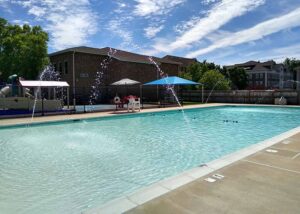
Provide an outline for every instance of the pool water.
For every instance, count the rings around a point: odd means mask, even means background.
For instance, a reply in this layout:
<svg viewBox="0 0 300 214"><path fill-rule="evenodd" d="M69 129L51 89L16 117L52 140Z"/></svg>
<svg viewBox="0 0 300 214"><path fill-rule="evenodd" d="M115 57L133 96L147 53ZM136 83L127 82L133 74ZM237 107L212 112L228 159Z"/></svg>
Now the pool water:
<svg viewBox="0 0 300 214"><path fill-rule="evenodd" d="M27 127L0 128L0 212L8 214L13 213L80 213L93 207L98 206L108 201L128 194L140 188L215 159L289 130L300 125L300 109L296 108L266 107L233 107L227 106L186 110L184 115L179 111L175 111L103 118L50 124Z"/></svg>

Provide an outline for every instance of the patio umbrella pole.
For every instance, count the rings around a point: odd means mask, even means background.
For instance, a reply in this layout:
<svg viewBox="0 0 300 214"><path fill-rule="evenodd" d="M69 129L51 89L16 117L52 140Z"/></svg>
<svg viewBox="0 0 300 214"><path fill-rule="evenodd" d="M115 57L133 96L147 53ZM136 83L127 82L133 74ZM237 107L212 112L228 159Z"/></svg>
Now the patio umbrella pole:
<svg viewBox="0 0 300 214"><path fill-rule="evenodd" d="M143 97L142 85L140 85L140 99L142 107L143 110L143 99L142 95Z"/></svg>

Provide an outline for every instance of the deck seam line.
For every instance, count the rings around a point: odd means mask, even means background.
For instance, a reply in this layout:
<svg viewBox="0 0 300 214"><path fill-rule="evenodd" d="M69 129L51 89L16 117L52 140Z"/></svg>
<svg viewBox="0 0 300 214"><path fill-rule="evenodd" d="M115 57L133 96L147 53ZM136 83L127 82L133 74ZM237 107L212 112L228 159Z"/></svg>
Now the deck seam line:
<svg viewBox="0 0 300 214"><path fill-rule="evenodd" d="M300 157L300 153L296 154L296 155L292 157L292 159L296 159L299 155Z"/></svg>
<svg viewBox="0 0 300 214"><path fill-rule="evenodd" d="M247 160L241 160L241 161L250 163L258 165L267 167L281 170L290 172L298 174L300 174L300 173L299 171L291 170L285 168L274 166L267 164L265 164L253 161Z"/></svg>

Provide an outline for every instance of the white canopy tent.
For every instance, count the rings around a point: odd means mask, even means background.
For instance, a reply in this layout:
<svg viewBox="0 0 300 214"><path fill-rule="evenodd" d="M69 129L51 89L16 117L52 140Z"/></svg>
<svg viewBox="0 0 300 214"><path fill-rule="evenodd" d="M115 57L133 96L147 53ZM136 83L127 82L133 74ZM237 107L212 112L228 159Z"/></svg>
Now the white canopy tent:
<svg viewBox="0 0 300 214"><path fill-rule="evenodd" d="M54 87L69 87L69 84L67 82L63 81L29 81L21 80L20 83L22 87L32 87L30 88L39 87L49 88Z"/></svg>
<svg viewBox="0 0 300 214"><path fill-rule="evenodd" d="M44 81L38 80L34 81L20 80L20 85L23 87L30 88L34 88L34 90L37 90L39 88L48 88L49 91L52 88L54 92L54 96L56 96L56 88L67 88L67 105L69 109L69 85L67 82L63 81ZM63 94L63 89L62 92Z"/></svg>

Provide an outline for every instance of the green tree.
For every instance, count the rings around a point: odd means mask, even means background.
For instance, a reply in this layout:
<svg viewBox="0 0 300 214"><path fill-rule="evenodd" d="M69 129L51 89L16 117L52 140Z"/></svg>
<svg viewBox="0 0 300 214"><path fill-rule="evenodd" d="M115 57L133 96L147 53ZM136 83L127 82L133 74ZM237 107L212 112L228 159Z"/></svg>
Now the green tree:
<svg viewBox="0 0 300 214"><path fill-rule="evenodd" d="M34 26L24 25L22 26L9 24L5 19L0 18L0 77L3 81L8 79L6 78L13 74L17 74L27 79L35 79L39 73L45 66L49 61L47 55L47 48L48 34L42 30L41 26Z"/></svg>
<svg viewBox="0 0 300 214"><path fill-rule="evenodd" d="M187 71L181 74L182 77L188 79L192 80L196 82L199 82L205 72L209 71L207 70L217 69L217 66L213 63L209 63L204 60L203 62L197 62L192 64L187 67Z"/></svg>
<svg viewBox="0 0 300 214"><path fill-rule="evenodd" d="M235 88L241 90L245 89L248 85L248 75L244 69L242 68L235 67L233 68L228 69L226 73L227 73L228 77L230 80L232 84L232 88Z"/></svg>
<svg viewBox="0 0 300 214"><path fill-rule="evenodd" d="M218 71L216 70L210 70L206 72L205 72L202 77L200 81L201 82L204 84L204 88L208 90L213 90L211 89L220 90L229 90L230 88L230 81L226 79L224 75Z"/></svg>
<svg viewBox="0 0 300 214"><path fill-rule="evenodd" d="M198 82L200 79L202 75L205 71L204 69L203 71L203 67L201 63L197 62L192 64L187 67L187 71L182 75L184 79L185 78Z"/></svg>
<svg viewBox="0 0 300 214"><path fill-rule="evenodd" d="M298 60L295 58L287 58L283 61L285 62L283 63L288 70L292 71L294 75L293 74L293 79L296 80L296 74L297 76L296 69L296 68L300 66L300 60Z"/></svg>

